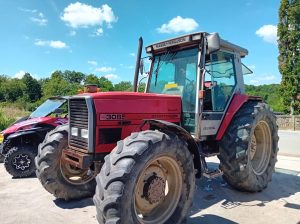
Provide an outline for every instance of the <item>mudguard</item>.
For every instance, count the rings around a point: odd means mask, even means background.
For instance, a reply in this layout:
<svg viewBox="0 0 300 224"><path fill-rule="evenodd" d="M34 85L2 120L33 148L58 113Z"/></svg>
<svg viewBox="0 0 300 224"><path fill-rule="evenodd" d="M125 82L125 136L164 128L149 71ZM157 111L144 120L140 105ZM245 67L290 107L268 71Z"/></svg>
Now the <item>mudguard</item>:
<svg viewBox="0 0 300 224"><path fill-rule="evenodd" d="M200 153L200 149L198 145L190 133L180 126L173 123L161 120L148 119L150 120L145 120L145 124L147 124L150 126L150 130L152 130L156 129L162 132L166 133L170 132L175 134L181 139L182 139L188 143L188 148L191 153L193 156L194 166L197 171L196 176L197 178L201 177L202 171L201 166Z"/></svg>

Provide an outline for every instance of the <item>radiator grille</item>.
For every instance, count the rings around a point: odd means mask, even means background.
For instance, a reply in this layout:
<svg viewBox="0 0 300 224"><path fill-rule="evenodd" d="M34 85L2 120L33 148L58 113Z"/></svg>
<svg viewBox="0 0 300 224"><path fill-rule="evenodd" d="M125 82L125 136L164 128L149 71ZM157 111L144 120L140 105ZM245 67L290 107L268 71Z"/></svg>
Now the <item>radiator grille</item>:
<svg viewBox="0 0 300 224"><path fill-rule="evenodd" d="M75 127L73 128L78 128L78 136L73 136L71 133L69 143L70 147L74 147L78 149L83 149L81 150L87 151L88 149L88 139L84 138L83 139L80 135L81 131L79 130L84 129L88 130L88 110L87 106L86 101L85 99L70 99L69 103L70 111L69 118L70 128Z"/></svg>

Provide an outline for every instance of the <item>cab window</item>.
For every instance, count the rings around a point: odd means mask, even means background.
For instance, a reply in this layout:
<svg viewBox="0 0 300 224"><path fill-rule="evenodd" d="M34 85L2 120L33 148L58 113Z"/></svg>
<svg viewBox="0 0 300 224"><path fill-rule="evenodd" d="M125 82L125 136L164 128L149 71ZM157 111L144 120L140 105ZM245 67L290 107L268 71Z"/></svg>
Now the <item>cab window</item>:
<svg viewBox="0 0 300 224"><path fill-rule="evenodd" d="M206 63L206 73L204 83L205 96L204 101L204 111L224 111L234 91L236 84L236 73L234 65L234 55L230 53L224 52L219 51L219 52L211 54L209 58L207 58Z"/></svg>

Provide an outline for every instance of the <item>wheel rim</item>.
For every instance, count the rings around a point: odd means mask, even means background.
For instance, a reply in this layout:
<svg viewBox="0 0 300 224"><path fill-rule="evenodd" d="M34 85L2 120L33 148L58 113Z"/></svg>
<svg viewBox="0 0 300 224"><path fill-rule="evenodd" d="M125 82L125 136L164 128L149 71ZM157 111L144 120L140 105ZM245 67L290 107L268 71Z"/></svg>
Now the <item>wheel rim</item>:
<svg viewBox="0 0 300 224"><path fill-rule="evenodd" d="M14 157L12 164L13 164L16 170L20 170L23 171L29 168L32 161L31 161L30 157L26 154L18 154L18 155Z"/></svg>
<svg viewBox="0 0 300 224"><path fill-rule="evenodd" d="M260 121L256 126L254 130L254 132L251 138L249 154L250 163L254 172L256 175L260 175L264 173L267 168L269 164L271 152L272 148L271 133L269 126L265 121Z"/></svg>
<svg viewBox="0 0 300 224"><path fill-rule="evenodd" d="M152 160L147 163L143 171L140 173L137 184L135 188L134 208L136 216L140 223L151 224L164 223L173 213L175 209L180 198L181 193L182 189L182 175L181 170L178 164L174 158L163 156Z"/></svg>
<svg viewBox="0 0 300 224"><path fill-rule="evenodd" d="M64 179L68 182L74 185L80 185L85 184L89 182L94 179L94 173L89 169L87 169L83 170L75 167L70 164L66 163L61 160L60 163L60 167L61 173Z"/></svg>

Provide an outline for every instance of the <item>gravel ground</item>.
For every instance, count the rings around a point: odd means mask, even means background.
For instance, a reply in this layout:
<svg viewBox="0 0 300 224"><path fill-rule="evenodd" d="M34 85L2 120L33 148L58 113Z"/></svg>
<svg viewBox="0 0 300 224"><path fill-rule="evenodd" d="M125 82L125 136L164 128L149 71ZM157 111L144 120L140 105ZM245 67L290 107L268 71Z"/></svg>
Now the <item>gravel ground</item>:
<svg viewBox="0 0 300 224"><path fill-rule="evenodd" d="M273 177L273 181L269 185L267 189L262 192L253 194L249 193L235 191L223 182L222 178L218 178L210 181L206 179L197 182L197 190L195 195L194 204L189 215L188 224L215 223L223 224L232 223L254 223L275 224L279 223L300 224L300 177L296 176L300 173L295 171L277 170ZM96 212L91 198L78 201L67 202L56 199L44 189L35 177L20 179L12 179L6 172L2 164L0 164L0 196L1 200L0 219L0 223L5 224L63 224L68 223L77 224L88 223L90 224L97 223L95 216ZM216 163L210 163L210 166L216 166Z"/></svg>

